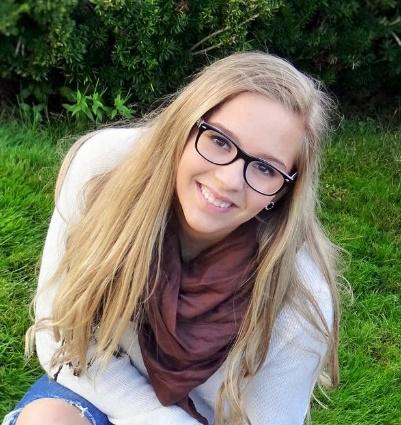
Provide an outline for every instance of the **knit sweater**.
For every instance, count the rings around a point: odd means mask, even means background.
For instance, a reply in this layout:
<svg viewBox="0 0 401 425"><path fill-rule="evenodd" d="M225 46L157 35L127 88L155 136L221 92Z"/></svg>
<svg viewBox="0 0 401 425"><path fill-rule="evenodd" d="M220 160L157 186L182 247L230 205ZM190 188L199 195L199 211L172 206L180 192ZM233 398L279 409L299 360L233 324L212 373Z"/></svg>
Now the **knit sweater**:
<svg viewBox="0 0 401 425"><path fill-rule="evenodd" d="M269 350L262 367L255 377L249 378L243 393L245 409L252 425L300 425L304 423L312 391L328 347L316 330L289 305L284 305L275 322ZM84 397L106 414L111 422L116 425L199 425L198 421L177 406L162 406L148 380L134 325L130 322L120 343L124 354L120 357L113 357L104 370L96 362L90 367L87 374L79 377L73 375L71 368L64 366L58 376L58 382ZM55 270L64 252L66 231L69 223L77 218L84 201L82 188L91 177L109 171L127 156L134 147L140 129L118 129L112 128L98 132L81 146L71 163L66 175L57 204L52 216L45 243L39 276L38 289L43 289L45 283ZM313 293L327 322L331 327L333 314L332 301L327 283L304 247L297 254L297 269L305 284ZM225 362L209 379L189 393L198 411L209 420L210 425L214 423L214 402L223 378ZM44 370L51 376L56 372L49 367L50 360L58 345L50 331L37 331L36 342L37 355ZM50 316L57 283L37 293L36 319Z"/></svg>

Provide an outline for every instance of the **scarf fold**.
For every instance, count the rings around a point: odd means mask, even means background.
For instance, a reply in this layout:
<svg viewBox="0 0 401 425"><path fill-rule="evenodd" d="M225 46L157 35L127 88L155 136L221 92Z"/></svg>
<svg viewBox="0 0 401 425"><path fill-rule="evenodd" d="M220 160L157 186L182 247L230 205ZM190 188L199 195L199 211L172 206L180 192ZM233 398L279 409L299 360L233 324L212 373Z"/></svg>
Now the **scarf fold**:
<svg viewBox="0 0 401 425"><path fill-rule="evenodd" d="M225 238L187 263L182 263L177 221L173 218L168 223L162 252L160 276L154 287L154 291L146 305L143 322L139 332L139 342L144 362L149 375L149 379L160 402L164 405L178 405L203 424L208 425L207 419L198 413L193 402L188 395L191 390L203 383L222 365L237 335L247 308L254 279L256 253L257 249L256 234L257 223L253 220L242 225ZM150 275L155 277L155 266Z"/></svg>

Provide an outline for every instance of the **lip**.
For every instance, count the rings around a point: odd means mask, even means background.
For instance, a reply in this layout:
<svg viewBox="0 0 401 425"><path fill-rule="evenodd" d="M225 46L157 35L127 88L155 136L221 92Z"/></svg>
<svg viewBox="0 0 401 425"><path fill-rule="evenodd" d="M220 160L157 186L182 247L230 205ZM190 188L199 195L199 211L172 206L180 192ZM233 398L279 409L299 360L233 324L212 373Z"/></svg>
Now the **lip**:
<svg viewBox="0 0 401 425"><path fill-rule="evenodd" d="M220 195L213 190L208 186L199 182L196 182L196 184L200 193L200 194L205 201L206 201L204 198L201 190L201 186L202 186L206 187L209 192L219 201L232 204L231 205L231 206L226 209L222 209L218 207L214 207L217 208L218 208L223 211L228 210L229 210L234 207L237 207L237 205L230 199L226 197ZM207 203L210 205L213 205L211 204Z"/></svg>

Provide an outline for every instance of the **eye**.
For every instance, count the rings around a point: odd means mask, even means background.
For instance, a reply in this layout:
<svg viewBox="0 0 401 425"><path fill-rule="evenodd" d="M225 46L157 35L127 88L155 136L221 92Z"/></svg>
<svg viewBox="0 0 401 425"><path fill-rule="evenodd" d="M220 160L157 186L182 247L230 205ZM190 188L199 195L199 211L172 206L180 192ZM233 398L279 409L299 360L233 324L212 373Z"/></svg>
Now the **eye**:
<svg viewBox="0 0 401 425"><path fill-rule="evenodd" d="M216 134L209 135L211 140L214 144L214 145L218 147L229 151L232 147L231 143L223 137Z"/></svg>
<svg viewBox="0 0 401 425"><path fill-rule="evenodd" d="M276 170L273 167L266 163L262 162L253 162L252 165L256 170L257 171L266 176L275 176L278 174Z"/></svg>

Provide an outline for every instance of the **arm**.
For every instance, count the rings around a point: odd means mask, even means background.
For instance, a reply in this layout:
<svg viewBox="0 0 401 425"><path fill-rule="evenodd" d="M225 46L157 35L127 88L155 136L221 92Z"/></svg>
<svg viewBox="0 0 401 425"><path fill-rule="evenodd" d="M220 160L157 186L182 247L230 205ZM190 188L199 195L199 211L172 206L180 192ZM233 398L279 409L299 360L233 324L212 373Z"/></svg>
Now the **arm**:
<svg viewBox="0 0 401 425"><path fill-rule="evenodd" d="M64 366L58 376L58 382L74 391L89 400L108 416L111 422L117 425L154 425L158 423L176 425L180 424L197 425L197 421L180 408L176 406L165 407L161 405L147 379L132 365L128 355L112 359L105 369L101 369L96 361L89 369L89 373L84 376L75 377L69 367ZM69 220L76 216L81 201L80 196L80 191L87 180L97 172L106 171L99 168L100 152L107 156L108 166L110 165L110 151L111 130L107 130L108 135L104 132L100 132L81 147L71 164L62 187L58 203L51 220L43 252L38 285L39 290L36 305L36 319L51 316L52 304L57 284L43 291L45 283L55 270L63 254L67 227ZM36 333L36 347L39 360L45 371L51 376L56 372L49 368L50 359L59 345L54 339L51 332L43 330ZM114 156L123 155L123 149L116 153L113 151Z"/></svg>
<svg viewBox="0 0 401 425"><path fill-rule="evenodd" d="M304 333L299 333L288 340L282 348L268 359L255 377L247 385L245 398L246 410L252 425L303 425L306 416L310 399L317 378L321 360L326 351L326 344L318 342Z"/></svg>
<svg viewBox="0 0 401 425"><path fill-rule="evenodd" d="M250 380L246 388L245 399L246 411L252 425L303 425L307 413L312 392L319 374L323 359L327 351L327 344L313 327L292 308L286 305L280 314L274 327L270 348L265 363L257 375ZM329 326L332 327L332 318L333 310L331 297L326 283L317 269L305 253L301 253L301 258L298 258L302 265L301 274L311 286L312 293L317 296L320 307Z"/></svg>

